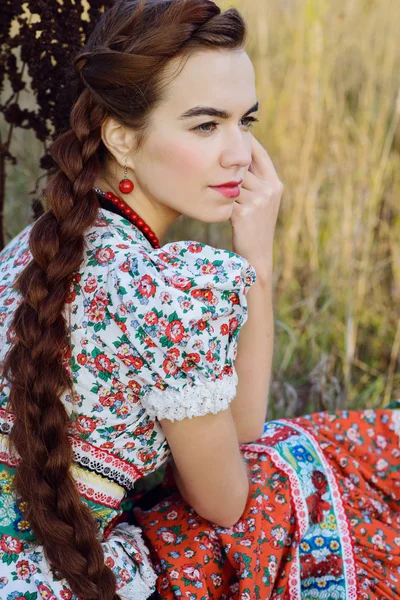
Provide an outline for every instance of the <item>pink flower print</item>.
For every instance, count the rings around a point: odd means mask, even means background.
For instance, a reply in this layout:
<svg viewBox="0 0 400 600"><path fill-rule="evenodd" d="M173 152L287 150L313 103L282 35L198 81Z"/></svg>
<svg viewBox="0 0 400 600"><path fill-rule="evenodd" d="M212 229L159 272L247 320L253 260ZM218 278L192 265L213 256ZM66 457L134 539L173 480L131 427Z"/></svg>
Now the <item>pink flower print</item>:
<svg viewBox="0 0 400 600"><path fill-rule="evenodd" d="M176 539L176 535L171 532L167 531L162 531L160 535L161 539L166 543L174 543Z"/></svg>
<svg viewBox="0 0 400 600"><path fill-rule="evenodd" d="M186 291L192 287L192 283L188 277L178 275L174 275L170 278L169 279L169 283L174 287L182 291Z"/></svg>
<svg viewBox="0 0 400 600"><path fill-rule="evenodd" d="M182 565L181 569L187 578L192 581L200 581L201 579L201 573L199 569L188 564L189 565Z"/></svg>
<svg viewBox="0 0 400 600"><path fill-rule="evenodd" d="M385 449L387 446L387 442L384 436L383 436L379 434L376 437L376 442L377 446L381 449Z"/></svg>
<svg viewBox="0 0 400 600"><path fill-rule="evenodd" d="M172 302L172 295L167 292L161 292L160 294L160 298L162 302L162 303L166 303L168 304Z"/></svg>
<svg viewBox="0 0 400 600"><path fill-rule="evenodd" d="M353 427L350 427L347 431L347 436L352 442L359 443L360 439L360 435L358 431Z"/></svg>
<svg viewBox="0 0 400 600"><path fill-rule="evenodd" d="M170 512L166 515L166 518L169 520L176 520L176 519L178 515L177 511L174 510Z"/></svg>
<svg viewBox="0 0 400 600"><path fill-rule="evenodd" d="M383 471L387 469L389 465L387 461L386 460L381 458L377 461L376 466L377 471Z"/></svg>

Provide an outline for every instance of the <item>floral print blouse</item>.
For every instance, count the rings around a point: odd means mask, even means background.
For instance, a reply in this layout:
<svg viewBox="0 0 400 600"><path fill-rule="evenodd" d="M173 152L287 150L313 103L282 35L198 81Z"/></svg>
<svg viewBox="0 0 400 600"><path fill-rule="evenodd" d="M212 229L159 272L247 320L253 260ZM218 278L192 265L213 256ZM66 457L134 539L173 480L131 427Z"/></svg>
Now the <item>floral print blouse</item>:
<svg viewBox="0 0 400 600"><path fill-rule="evenodd" d="M74 273L64 312L68 325L69 344L64 357L65 368L73 375L74 395L66 392L61 399L70 417L70 437L75 459L73 470L83 500L89 504L98 519L99 533L105 541L120 512L121 501L138 480L156 470L170 458L169 448L158 419L178 420L225 410L235 395L237 377L234 366L239 332L247 317L247 292L257 279L254 267L238 254L194 241L171 242L155 250L140 230L119 214L100 208L97 221L85 233L85 252L79 270ZM12 316L21 299L12 285L16 277L31 259L28 243L30 224L0 253L0 362L11 344L10 327ZM13 415L6 410L9 389L4 379L0 388L0 476L12 478L20 458L10 452L7 439L13 423ZM34 542L35 537L23 517L23 508L10 492L6 512L9 517L0 520L0 544L3 535ZM138 531L132 538L133 555L137 563L147 560Z"/></svg>

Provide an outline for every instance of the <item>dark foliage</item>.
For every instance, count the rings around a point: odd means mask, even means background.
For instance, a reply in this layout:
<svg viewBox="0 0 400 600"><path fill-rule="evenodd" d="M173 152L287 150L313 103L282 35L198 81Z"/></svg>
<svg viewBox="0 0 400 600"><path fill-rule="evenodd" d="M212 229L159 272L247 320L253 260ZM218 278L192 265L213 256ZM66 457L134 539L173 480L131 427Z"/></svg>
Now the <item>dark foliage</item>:
<svg viewBox="0 0 400 600"><path fill-rule="evenodd" d="M64 2L62 5L55 1L41 0L0 0L0 91L2 98L0 109L6 123L10 125L6 139L0 139L0 251L4 246L2 218L5 192L5 170L6 160L16 164L17 160L10 150L13 128L33 129L38 139L44 143L44 155L39 159L41 168L48 171L56 166L47 150L55 138L61 133L69 129L69 116L77 94L74 85L70 85L73 74L71 68L71 57L84 46L99 16L109 6L113 4L113 0L88 0L90 7L86 18L82 19L84 8L82 2ZM22 89L33 94L37 106L36 110L22 109L19 105L19 96ZM37 218L43 213L43 207L40 198L35 197L32 202L33 217ZM12 90L8 98L4 97L5 80L10 82ZM11 31L16 21L20 30L11 38ZM30 78L30 90L26 90L25 70ZM31 15L40 15L40 21L34 23Z"/></svg>

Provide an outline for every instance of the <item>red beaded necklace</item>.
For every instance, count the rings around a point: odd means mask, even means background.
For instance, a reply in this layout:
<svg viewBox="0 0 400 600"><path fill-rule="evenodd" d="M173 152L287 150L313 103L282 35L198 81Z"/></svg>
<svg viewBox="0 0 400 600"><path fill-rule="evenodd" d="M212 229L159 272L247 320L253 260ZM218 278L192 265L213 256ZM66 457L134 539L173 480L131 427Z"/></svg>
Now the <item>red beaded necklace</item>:
<svg viewBox="0 0 400 600"><path fill-rule="evenodd" d="M108 192L104 192L98 188L92 188L97 192L113 203L124 215L124 216L140 230L149 241L154 248L160 248L160 244L156 235L140 216L122 199L110 191Z"/></svg>

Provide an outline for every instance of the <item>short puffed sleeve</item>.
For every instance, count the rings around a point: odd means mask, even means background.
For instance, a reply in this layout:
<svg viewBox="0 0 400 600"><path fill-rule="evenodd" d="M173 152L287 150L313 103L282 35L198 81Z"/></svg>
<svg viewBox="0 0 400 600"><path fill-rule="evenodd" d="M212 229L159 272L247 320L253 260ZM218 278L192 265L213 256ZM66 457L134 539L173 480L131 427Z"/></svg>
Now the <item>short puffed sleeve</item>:
<svg viewBox="0 0 400 600"><path fill-rule="evenodd" d="M133 356L131 374L140 385L140 401L151 418L175 420L218 412L227 409L235 394L238 380L234 365L236 356L239 331L247 319L247 292L256 280L256 270L246 259L233 252L192 241L180 241L166 244L157 250L139 245L125 255L126 260L115 269L116 280L113 293L119 295L114 304L123 305L124 317L118 316L119 321L123 320L123 339Z"/></svg>

